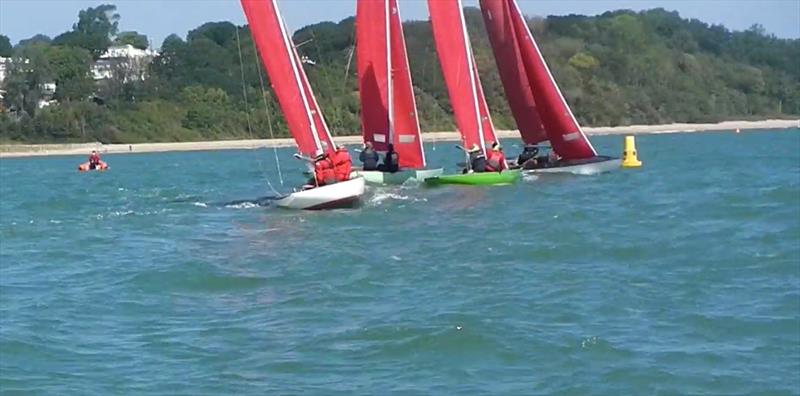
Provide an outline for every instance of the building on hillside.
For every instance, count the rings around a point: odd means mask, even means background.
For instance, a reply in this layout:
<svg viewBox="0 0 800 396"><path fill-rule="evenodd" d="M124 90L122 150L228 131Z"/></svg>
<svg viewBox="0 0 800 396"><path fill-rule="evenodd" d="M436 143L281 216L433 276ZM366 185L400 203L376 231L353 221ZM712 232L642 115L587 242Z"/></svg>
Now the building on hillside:
<svg viewBox="0 0 800 396"><path fill-rule="evenodd" d="M8 68L7 62L10 62L11 58L1 57L0 58L0 84L4 81L7 73L7 66Z"/></svg>
<svg viewBox="0 0 800 396"><path fill-rule="evenodd" d="M149 49L144 50L136 48L129 44L122 46L112 46L103 54L100 57L91 68L93 78L97 81L103 80L118 79L123 82L127 82L137 80L141 81L147 78L147 67L152 60L158 55L157 51Z"/></svg>

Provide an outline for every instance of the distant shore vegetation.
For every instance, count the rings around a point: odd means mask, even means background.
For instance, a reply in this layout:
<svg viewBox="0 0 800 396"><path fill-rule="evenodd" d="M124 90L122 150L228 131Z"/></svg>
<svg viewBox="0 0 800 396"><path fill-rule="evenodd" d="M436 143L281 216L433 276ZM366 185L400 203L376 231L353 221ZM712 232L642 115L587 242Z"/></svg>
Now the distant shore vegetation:
<svg viewBox="0 0 800 396"><path fill-rule="evenodd" d="M157 52L150 50L147 36L138 32L118 32L119 15L111 4L81 10L72 29L53 38L38 35L12 46L7 37L0 35L0 54L5 74L0 86L0 141L41 143L98 141L104 143L164 142L289 136L282 116L258 60L248 27L225 22L208 22L189 32L185 39L175 34L165 39ZM745 31L731 31L722 26L681 18L678 13L657 9L639 12L622 10L591 17L576 15L529 19L529 24L562 91L581 125L611 126L794 117L800 116L800 39L777 39L757 24ZM360 133L358 94L354 54L354 17L337 22L324 22L300 28L293 37L328 123L337 136ZM454 130L451 108L436 55L429 21L411 21L403 23L420 119L424 131ZM479 10L467 7L465 16L488 104L497 128L515 129Z"/></svg>

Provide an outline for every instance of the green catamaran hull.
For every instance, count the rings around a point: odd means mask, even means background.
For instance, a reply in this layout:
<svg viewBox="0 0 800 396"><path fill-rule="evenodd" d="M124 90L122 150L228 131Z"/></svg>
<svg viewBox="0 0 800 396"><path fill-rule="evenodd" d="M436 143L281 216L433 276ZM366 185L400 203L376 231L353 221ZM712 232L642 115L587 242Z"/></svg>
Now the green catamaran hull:
<svg viewBox="0 0 800 396"><path fill-rule="evenodd" d="M519 170L509 170L500 173L496 172L490 172L444 175L426 179L425 182L429 185L444 185L448 184L467 185L509 185L515 183L521 178L521 174Z"/></svg>

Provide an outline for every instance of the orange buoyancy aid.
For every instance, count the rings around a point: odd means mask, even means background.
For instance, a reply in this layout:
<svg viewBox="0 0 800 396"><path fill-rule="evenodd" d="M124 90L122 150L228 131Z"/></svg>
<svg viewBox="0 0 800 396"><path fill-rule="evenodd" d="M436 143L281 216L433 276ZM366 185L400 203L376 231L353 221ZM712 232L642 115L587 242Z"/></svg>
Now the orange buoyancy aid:
<svg viewBox="0 0 800 396"><path fill-rule="evenodd" d="M500 151L491 151L487 160L486 165L486 172L499 172L506 169L506 160L504 154Z"/></svg>
<svg viewBox="0 0 800 396"><path fill-rule="evenodd" d="M349 180L352 167L352 161L350 156L347 150L343 148L339 149L341 150L337 150L333 157L333 161L334 169L337 181L344 181Z"/></svg>
<svg viewBox="0 0 800 396"><path fill-rule="evenodd" d="M315 178L318 186L321 186L335 183L337 179L334 170L333 164L329 158L326 158L315 162L314 166L315 168Z"/></svg>

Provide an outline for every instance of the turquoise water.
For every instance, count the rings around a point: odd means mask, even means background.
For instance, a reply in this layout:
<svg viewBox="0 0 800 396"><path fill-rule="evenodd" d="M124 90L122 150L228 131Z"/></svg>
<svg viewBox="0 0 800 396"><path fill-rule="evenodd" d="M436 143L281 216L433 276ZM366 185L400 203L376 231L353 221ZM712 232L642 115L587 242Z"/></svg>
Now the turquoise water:
<svg viewBox="0 0 800 396"><path fill-rule="evenodd" d="M271 150L109 155L110 172L83 174L74 171L82 156L0 160L0 393L105 395L338 394L757 394L800 394L800 130L785 132L709 133L638 136L643 169L599 175L529 178L514 187L425 189L413 186L370 189L364 206L356 210L311 213L286 211L252 203L269 193L267 178L280 190ZM437 166L460 160L452 143L428 144L429 161ZM288 185L301 182L300 164L284 149L281 161ZM600 152L620 153L622 136L592 138Z"/></svg>

